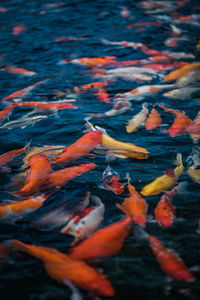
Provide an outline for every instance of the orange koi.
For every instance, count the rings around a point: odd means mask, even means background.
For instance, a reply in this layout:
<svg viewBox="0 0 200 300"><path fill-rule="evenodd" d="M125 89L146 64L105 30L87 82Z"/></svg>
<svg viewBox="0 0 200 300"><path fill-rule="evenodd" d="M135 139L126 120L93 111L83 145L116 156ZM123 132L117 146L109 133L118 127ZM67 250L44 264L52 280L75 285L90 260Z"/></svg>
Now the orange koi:
<svg viewBox="0 0 200 300"><path fill-rule="evenodd" d="M170 70L174 69L173 65L169 64L152 63L147 63L149 64L145 64L140 67L144 68L148 68L152 69L156 71L161 71Z"/></svg>
<svg viewBox="0 0 200 300"><path fill-rule="evenodd" d="M195 280L195 278L193 275L179 256L179 255L174 252L170 249L166 248L162 245L161 241L153 236L148 236L148 240L153 253L155 254L157 260L160 265L161 269L171 278L175 280L180 280L190 282Z"/></svg>
<svg viewBox="0 0 200 300"><path fill-rule="evenodd" d="M86 260L94 258L111 256L116 254L120 251L123 246L125 238L127 237L130 231L132 222L130 216L126 216L126 217L117 222L114 223L96 231L92 236L81 242L76 246L71 249L69 253L70 257L77 260Z"/></svg>
<svg viewBox="0 0 200 300"><path fill-rule="evenodd" d="M165 193L161 198L154 211L155 217L155 218L160 225L164 227L168 227L172 225L176 217L176 213L175 208L171 201L173 196L182 185L182 183L180 184L171 190Z"/></svg>
<svg viewBox="0 0 200 300"><path fill-rule="evenodd" d="M179 79L186 75L190 72L196 69L200 68L200 63L190 63L192 64L188 64L184 66L177 70L170 73L164 77L164 81L166 82L174 80Z"/></svg>
<svg viewBox="0 0 200 300"><path fill-rule="evenodd" d="M71 161L76 160L85 155L90 153L92 149L98 145L101 142L102 132L99 130L95 131L92 131L85 134L74 143L73 144L66 147L61 154L59 154L55 161L55 163L64 163Z"/></svg>
<svg viewBox="0 0 200 300"><path fill-rule="evenodd" d="M145 127L147 130L151 130L155 128L160 127L162 121L160 115L156 109L155 108L156 105L154 105L145 123Z"/></svg>
<svg viewBox="0 0 200 300"><path fill-rule="evenodd" d="M18 35L23 32L27 32L27 30L24 24L20 24L15 26L14 27L12 31L13 36L14 35Z"/></svg>
<svg viewBox="0 0 200 300"><path fill-rule="evenodd" d="M14 108L17 104L13 103L12 105L0 111L0 122L4 121L5 119L9 119L9 116L12 112Z"/></svg>
<svg viewBox="0 0 200 300"><path fill-rule="evenodd" d="M58 102L60 101L54 102L37 102L35 101L25 102L26 101L17 103L18 106L25 106L30 107L28 106L33 106L38 109L47 110L53 110L70 109L77 109L78 107L68 103L63 102L65 101Z"/></svg>
<svg viewBox="0 0 200 300"><path fill-rule="evenodd" d="M44 182L42 189L53 188L59 188L63 186L69 181L77 177L82 175L82 174L91 170L95 169L96 165L97 164L91 163L88 163L84 164L67 168L51 173L46 181L47 182Z"/></svg>
<svg viewBox="0 0 200 300"><path fill-rule="evenodd" d="M108 280L107 277L85 263L81 261L78 261L73 259L67 255L53 248L49 248L40 246L33 245L29 245L17 240L10 241L10 247L12 246L33 256L39 259L44 263L45 269L49 276L53 279L63 284L67 284L68 279L74 284L83 289L91 291L94 295L105 296L109 297L115 294L114 290L111 284Z"/></svg>
<svg viewBox="0 0 200 300"><path fill-rule="evenodd" d="M30 158L29 163L30 169L28 173L28 176L26 180L25 184L20 190L13 193L15 195L23 197L29 196L35 193L39 192L41 185L48 179L49 175L52 171L51 164L47 158L47 156L43 154L35 154Z"/></svg>
<svg viewBox="0 0 200 300"><path fill-rule="evenodd" d="M3 70L9 73L13 74L17 74L27 76L33 76L37 75L37 73L32 71L27 70L23 68L19 68L10 66L3 69Z"/></svg>
<svg viewBox="0 0 200 300"><path fill-rule="evenodd" d="M72 59L73 60L66 59L62 60L57 64L61 64L72 63L79 64L90 67L100 67L108 65L112 65L116 63L116 56L106 56L104 57L88 58Z"/></svg>
<svg viewBox="0 0 200 300"><path fill-rule="evenodd" d="M30 143L29 143L23 148L19 149L10 151L5 153L1 155L0 156L0 168L1 168L6 164L10 162L12 160L17 156L25 152L29 149L30 145Z"/></svg>
<svg viewBox="0 0 200 300"><path fill-rule="evenodd" d="M87 91L88 89L93 88L98 90L98 89L108 85L109 81L105 81L101 82L94 82L87 84L81 85L80 88L81 86L81 91L79 88L75 87L74 90L77 92Z"/></svg>
<svg viewBox="0 0 200 300"><path fill-rule="evenodd" d="M34 197L21 201L14 202L5 205L3 204L0 205L0 219L5 220L10 220L12 221L22 217L22 216L30 213L42 206L44 201L48 198L47 197L45 194L42 194L42 195Z"/></svg>
<svg viewBox="0 0 200 300"><path fill-rule="evenodd" d="M130 194L129 197L125 198L125 199L122 204L123 209L129 214L133 221L135 223L141 226L141 227L145 227L145 224L147 220L147 211L148 207L147 203L143 197L135 190L135 187L128 182L128 189ZM122 206L117 204L118 208Z"/></svg>
<svg viewBox="0 0 200 300"><path fill-rule="evenodd" d="M20 98L20 99L26 96L36 87L41 84L45 83L47 81L45 80L41 81L40 81L32 85L18 91L12 93L6 97L1 100L3 101L7 101L11 100L15 98Z"/></svg>
<svg viewBox="0 0 200 300"><path fill-rule="evenodd" d="M199 112L194 120L192 125L188 128L188 133L189 131L190 136L194 143L198 143L198 142L200 138L200 112Z"/></svg>
<svg viewBox="0 0 200 300"><path fill-rule="evenodd" d="M98 100L108 103L110 102L110 98L108 93L107 93L105 89L101 88L99 88L95 94L96 94Z"/></svg>
<svg viewBox="0 0 200 300"><path fill-rule="evenodd" d="M160 105L158 105L166 111L175 115L176 117L172 125L167 131L169 134L169 135L174 137L178 135L183 134L189 131L190 126L194 125L193 124L193 121L186 115L184 111L180 111L164 107Z"/></svg>

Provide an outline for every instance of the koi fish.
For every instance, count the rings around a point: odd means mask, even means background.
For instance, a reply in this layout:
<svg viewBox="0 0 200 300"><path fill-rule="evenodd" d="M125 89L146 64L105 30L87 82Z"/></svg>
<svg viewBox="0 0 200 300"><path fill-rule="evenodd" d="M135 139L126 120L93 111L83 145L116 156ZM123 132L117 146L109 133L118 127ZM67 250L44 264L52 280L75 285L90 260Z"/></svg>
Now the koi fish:
<svg viewBox="0 0 200 300"><path fill-rule="evenodd" d="M166 82L182 78L182 77L187 75L188 73L197 69L200 68L200 63L193 63L186 65L179 69L170 73L164 77L164 81Z"/></svg>
<svg viewBox="0 0 200 300"><path fill-rule="evenodd" d="M101 88L99 88L95 94L96 94L98 100L108 103L110 102L110 98L108 93L107 93L105 89Z"/></svg>
<svg viewBox="0 0 200 300"><path fill-rule="evenodd" d="M69 251L69 255L72 259L81 260L85 260L97 258L102 257L106 257L110 256L115 255L120 252L120 251L123 246L125 239L128 235L130 231L132 222L130 217L126 215L126 217L117 222L111 224L105 227L98 230L91 236L74 247Z"/></svg>
<svg viewBox="0 0 200 300"><path fill-rule="evenodd" d="M4 220L11 221L15 221L20 218L27 214L29 214L31 213L43 205L43 203L47 198L48 197L44 194L42 194L42 195L34 197L32 197L22 201L15 201L8 204L1 204L0 207L0 220L6 221Z"/></svg>
<svg viewBox="0 0 200 300"><path fill-rule="evenodd" d="M102 132L101 144L105 149L112 150L113 153L116 157L125 158L147 159L148 157L149 151L144 148L135 145L131 143L122 142L114 139L115 138L110 137L104 129L97 126L95 127L87 120L86 119L89 130L101 130Z"/></svg>
<svg viewBox="0 0 200 300"><path fill-rule="evenodd" d="M13 36L14 35L18 35L23 32L27 32L27 30L24 24L19 24L15 26L14 27L12 31Z"/></svg>
<svg viewBox="0 0 200 300"><path fill-rule="evenodd" d="M61 233L66 234L66 233L71 235L74 236L75 240L74 239L73 245L77 242L86 238L87 238L93 234L98 228L104 217L105 206L104 205L98 197L91 195L91 198L92 202L97 206L92 206L84 209L82 210L73 217L70 220L65 227L62 228Z"/></svg>
<svg viewBox="0 0 200 300"><path fill-rule="evenodd" d="M35 154L39 154L41 153L45 154L50 161L55 160L56 156L58 156L62 151L63 153L64 148L66 148L66 146L62 145L57 145L51 146L53 145L47 145L49 146L37 147L33 147L30 152L28 152L26 156L23 159L24 164L22 166L23 170L24 169L28 167L28 162L31 157Z"/></svg>
<svg viewBox="0 0 200 300"><path fill-rule="evenodd" d="M58 64L60 65L68 63L72 63L81 65L91 67L100 67L108 65L115 65L117 56L106 56L104 57L88 58L72 59L73 60L67 59L61 60Z"/></svg>
<svg viewBox="0 0 200 300"><path fill-rule="evenodd" d="M192 142L196 144L197 142L198 144L198 142L200 138L200 111L195 118L192 125L189 127L188 131L192 140L194 141Z"/></svg>
<svg viewBox="0 0 200 300"><path fill-rule="evenodd" d="M108 81L98 82L94 82L87 84L81 85L80 88L76 87L74 88L75 92L79 92L77 93L84 91L88 91L86 90L93 88L91 89L95 89L99 90L98 89L108 85L109 81L107 80Z"/></svg>
<svg viewBox="0 0 200 300"><path fill-rule="evenodd" d="M156 221L162 226L164 227L168 227L172 225L176 217L176 214L175 207L172 202L172 200L173 196L181 190L184 183L181 183L175 187L171 190L167 192L163 195L162 196L156 207L154 211Z"/></svg>
<svg viewBox="0 0 200 300"><path fill-rule="evenodd" d="M109 165L104 171L102 175L103 183L104 184L100 185L100 188L113 191L116 194L120 194L124 192L124 190L125 184L122 183L120 177L118 173L112 169L111 168Z"/></svg>
<svg viewBox="0 0 200 300"><path fill-rule="evenodd" d="M66 284L66 280L70 280L74 284L79 287L83 289L91 291L94 295L105 296L109 297L115 294L114 290L111 284L108 280L107 277L85 263L81 261L77 261L53 248L49 248L40 246L33 245L29 245L17 240L13 240L9 242L9 246L27 253L39 259L44 263L45 269L49 276L60 283Z"/></svg>
<svg viewBox="0 0 200 300"><path fill-rule="evenodd" d="M126 131L129 133L131 133L138 130L144 123L146 119L149 112L148 108L148 104L147 103L143 103L142 106L142 110L137 114L130 120L129 120L127 125L126 126Z"/></svg>
<svg viewBox="0 0 200 300"><path fill-rule="evenodd" d="M2 101L9 101L15 98L19 98L21 99L28 95L34 88L41 84L45 83L47 81L45 80L41 81L40 81L23 89L20 90L12 93L10 95L3 98Z"/></svg>
<svg viewBox="0 0 200 300"><path fill-rule="evenodd" d="M49 175L48 178L43 184L42 190L45 189L45 190L48 188L60 188L66 184L69 181L77 177L82 175L82 174L91 170L95 169L96 165L93 163L88 163L80 165L66 168L65 168L61 170L57 171L54 172Z"/></svg>
<svg viewBox="0 0 200 300"><path fill-rule="evenodd" d="M120 67L122 68L118 68L112 69L107 71L107 75L105 75L106 78L112 80L110 79L115 80L118 78L122 78L123 80L132 81L151 81L152 79L151 74L154 75L156 75L156 71L155 73L152 69L144 68L144 69L133 67Z"/></svg>
<svg viewBox="0 0 200 300"><path fill-rule="evenodd" d="M153 236L148 236L148 240L152 251L155 255L157 260L160 265L161 269L171 278L174 280L180 280L188 282L194 281L196 279L193 275L189 270L178 254L177 254L172 250L168 248L166 248L162 245L161 241Z"/></svg>
<svg viewBox="0 0 200 300"><path fill-rule="evenodd" d="M195 57L192 53L178 52L174 52L165 50L167 51L163 52L170 57L174 59L194 59Z"/></svg>
<svg viewBox="0 0 200 300"><path fill-rule="evenodd" d="M151 85L147 85L141 86L123 94L116 94L114 100L123 99L130 101L133 100L137 101L141 100L145 97L148 96L152 96L164 90L170 89L174 87L174 84L170 84L168 85L154 85L156 86Z"/></svg>
<svg viewBox="0 0 200 300"><path fill-rule="evenodd" d="M57 38L56 39L55 37L54 42L58 43L63 42L74 41L81 40L85 40L88 38L84 37L76 37L70 36L66 37L65 36Z"/></svg>
<svg viewBox="0 0 200 300"><path fill-rule="evenodd" d="M19 68L10 66L2 69L4 70L2 71L5 71L12 74L17 74L25 76L33 76L37 75L37 73L32 71L27 70L23 68Z"/></svg>
<svg viewBox="0 0 200 300"><path fill-rule="evenodd" d="M131 47L135 49L141 48L144 45L141 43L130 42L124 41L118 42L110 41L105 39L101 39L101 42L106 45L114 45L126 47Z"/></svg>
<svg viewBox="0 0 200 300"><path fill-rule="evenodd" d="M150 183L143 187L142 191L141 192L142 195L145 196L157 195L164 191L169 189L173 187L176 183L181 175L184 169L184 167L182 161L182 156L179 152L177 155L177 161L174 163L178 165L177 166L176 169L172 170L172 169L164 171L164 175L160 176L155 179Z"/></svg>
<svg viewBox="0 0 200 300"><path fill-rule="evenodd" d="M29 117L24 116L16 120L8 122L1 126L0 129L6 129L10 130L14 128L19 128L23 129L27 127L28 125L32 125L32 127L35 123L47 118L49 117L45 115L35 115L37 116Z"/></svg>
<svg viewBox="0 0 200 300"><path fill-rule="evenodd" d="M181 36L183 37L171 37L166 39L164 43L165 43L166 46L172 47L176 47L178 46L178 42L187 41L188 41L188 37L187 37Z"/></svg>
<svg viewBox="0 0 200 300"><path fill-rule="evenodd" d="M5 165L11 161L16 157L27 151L28 151L28 150L30 146L30 141L25 147L20 149L14 150L4 153L5 154L0 155L0 168L4 167Z"/></svg>
<svg viewBox="0 0 200 300"><path fill-rule="evenodd" d="M147 119L146 118L145 126L146 130L151 130L155 128L160 127L162 121L160 115L156 109L155 108L156 105L154 105Z"/></svg>
<svg viewBox="0 0 200 300"><path fill-rule="evenodd" d="M129 109L130 109L132 105L131 104L131 103L127 101L128 102L124 101L117 101L114 103L114 107L110 110L102 114L100 114L90 113L91 117L92 119L92 117L97 118L108 117L118 115L123 113Z"/></svg>
<svg viewBox="0 0 200 300"><path fill-rule="evenodd" d="M182 84L188 83L192 83L200 81L200 72L197 71L199 70L194 70L196 71L192 71L187 74L179 79L178 79L177 83L181 85Z"/></svg>
<svg viewBox="0 0 200 300"><path fill-rule="evenodd" d="M122 207L130 216L135 224L137 224L143 227L145 227L145 224L147 220L147 215L148 205L144 198L142 198L140 194L136 191L134 186L130 184L130 178L128 178L128 183L129 197L125 198L122 204L122 205L117 204L118 207Z"/></svg>
<svg viewBox="0 0 200 300"><path fill-rule="evenodd" d="M78 213L85 211L90 202L89 197L90 199L90 192L86 192L86 190L84 189L80 189L73 192L73 194L68 197L60 204L55 208L49 212L48 211L47 213L45 209L45 214L38 219L34 221L34 222L33 226L38 228L44 228L43 227L52 229L66 225L69 221L73 219L75 215L78 215Z"/></svg>
<svg viewBox="0 0 200 300"><path fill-rule="evenodd" d="M96 131L89 132L85 134L74 143L73 144L68 146L64 149L62 153L59 154L55 161L55 163L65 163L71 161L76 160L85 155L90 153L92 149L98 145L101 141L102 136L102 132L100 130L96 130Z"/></svg>
<svg viewBox="0 0 200 300"><path fill-rule="evenodd" d="M24 197L29 196L35 193L38 193L42 184L46 181L52 171L51 164L47 158L46 155L42 154L35 154L29 159L29 163L30 169L28 173L28 176L26 180L25 184L20 190L13 193L13 195L18 195L16 196Z"/></svg>
<svg viewBox="0 0 200 300"><path fill-rule="evenodd" d="M200 184L200 148L196 146L197 147L193 148L192 152L189 157L188 155L187 161L188 165L187 173L195 183Z"/></svg>
<svg viewBox="0 0 200 300"><path fill-rule="evenodd" d="M187 99L192 97L192 96L195 92L200 91L200 87L184 87L186 88L181 88L172 90L163 94L163 96L170 98L176 99L187 100Z"/></svg>
<svg viewBox="0 0 200 300"><path fill-rule="evenodd" d="M176 117L172 125L166 132L168 132L170 136L174 137L178 135L183 134L189 131L189 127L193 125L193 121L184 113L186 112L176 110L169 108L164 107L160 105L158 105L166 111L171 113L175 115Z"/></svg>
<svg viewBox="0 0 200 300"><path fill-rule="evenodd" d="M12 105L0 111L0 122L4 121L5 119L9 119L9 116L12 112L15 106L17 106L16 102L15 104L14 102Z"/></svg>
<svg viewBox="0 0 200 300"><path fill-rule="evenodd" d="M78 107L68 103L62 102L64 101L50 102L37 102L35 101L25 102L26 101L17 103L18 106L32 107L32 106L38 109L47 110L54 110L71 109L77 109Z"/></svg>

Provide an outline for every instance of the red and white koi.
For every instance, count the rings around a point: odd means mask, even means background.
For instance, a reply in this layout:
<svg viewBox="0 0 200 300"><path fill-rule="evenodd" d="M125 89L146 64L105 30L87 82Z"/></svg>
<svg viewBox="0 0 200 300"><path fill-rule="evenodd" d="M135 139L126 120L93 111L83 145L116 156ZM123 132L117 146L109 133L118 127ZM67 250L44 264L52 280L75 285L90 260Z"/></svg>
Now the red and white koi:
<svg viewBox="0 0 200 300"><path fill-rule="evenodd" d="M77 109L78 107L64 101L49 102L31 101L27 102L23 101L25 102L19 102L15 105L19 106L32 107L33 107L37 109L46 110L55 110L72 109Z"/></svg>
<svg viewBox="0 0 200 300"><path fill-rule="evenodd" d="M12 105L0 111L0 122L2 122L7 119L8 121L9 119L9 117L13 110L15 106L17 106L16 102L15 104L14 102Z"/></svg>
<svg viewBox="0 0 200 300"><path fill-rule="evenodd" d="M2 101L8 101L12 100L16 98L19 99L17 98L21 99L25 97L29 94L30 94L32 90L36 87L41 84L46 83L46 80L41 81L37 82L36 83L25 88L12 93L9 95L3 98Z"/></svg>
<svg viewBox="0 0 200 300"><path fill-rule="evenodd" d="M116 94L114 100L122 99L130 101L134 100L137 101L141 100L145 97L148 96L152 96L158 93L164 91L162 90L167 90L172 88L176 85L172 84L167 84L169 85L154 85L156 86L150 85L146 85L138 87L130 91L123 94Z"/></svg>
<svg viewBox="0 0 200 300"><path fill-rule="evenodd" d="M24 24L19 24L15 26L14 27L12 31L13 36L14 35L18 35L23 32L27 32L27 29Z"/></svg>
<svg viewBox="0 0 200 300"><path fill-rule="evenodd" d="M124 192L125 184L123 183L122 182L120 177L118 173L109 166L107 166L107 167L104 171L102 175L103 184L99 186L100 188L112 191L113 192L116 194L120 194Z"/></svg>
<svg viewBox="0 0 200 300"><path fill-rule="evenodd" d="M91 195L91 199L95 206L92 206L84 209L72 217L65 227L62 228L61 233L66 234L66 233L74 236L75 239L74 242L75 243L88 237L94 233L98 228L104 217L105 206L104 205L98 197Z"/></svg>

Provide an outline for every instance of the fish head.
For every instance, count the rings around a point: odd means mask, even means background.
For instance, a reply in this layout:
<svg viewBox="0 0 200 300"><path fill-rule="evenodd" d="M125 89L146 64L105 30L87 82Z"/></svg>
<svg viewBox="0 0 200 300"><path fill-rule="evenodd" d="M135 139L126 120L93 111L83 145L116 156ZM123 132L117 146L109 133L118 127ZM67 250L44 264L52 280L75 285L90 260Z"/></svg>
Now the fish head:
<svg viewBox="0 0 200 300"><path fill-rule="evenodd" d="M169 91L163 94L163 96L170 98L177 98L178 94L178 89L173 89L175 90Z"/></svg>
<svg viewBox="0 0 200 300"><path fill-rule="evenodd" d="M45 154L41 153L40 154L36 154L32 156L31 157L29 160L29 165L32 165L39 161L46 160L47 158L47 156Z"/></svg>

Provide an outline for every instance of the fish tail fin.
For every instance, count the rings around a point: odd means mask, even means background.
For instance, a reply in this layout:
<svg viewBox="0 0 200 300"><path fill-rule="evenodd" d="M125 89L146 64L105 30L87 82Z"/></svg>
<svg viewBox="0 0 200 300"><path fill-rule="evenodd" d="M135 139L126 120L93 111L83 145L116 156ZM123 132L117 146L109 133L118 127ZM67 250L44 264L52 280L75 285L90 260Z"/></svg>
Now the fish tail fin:
<svg viewBox="0 0 200 300"><path fill-rule="evenodd" d="M125 209L123 205L117 203L116 205L118 209L120 209L127 217L131 217L130 216L129 212Z"/></svg>
<svg viewBox="0 0 200 300"><path fill-rule="evenodd" d="M94 195L91 195L91 199L94 203L95 205L100 206L102 203L101 199L98 197ZM90 193L90 192L89 191L89 193Z"/></svg>
<svg viewBox="0 0 200 300"><path fill-rule="evenodd" d="M86 128L85 132L95 131L96 130L94 126L93 126L91 122L88 121L92 118L91 117L90 115L88 118L87 116L84 120L86 121L86 125L85 123Z"/></svg>
<svg viewBox="0 0 200 300"><path fill-rule="evenodd" d="M173 163L179 167L182 167L183 165L182 158L182 154L181 153L177 153L177 158L175 162Z"/></svg>
<svg viewBox="0 0 200 300"><path fill-rule="evenodd" d="M13 246L16 247L20 249L25 249L26 247L26 245L22 242L18 240L10 239L11 240L6 240L2 243L6 246L11 247Z"/></svg>

